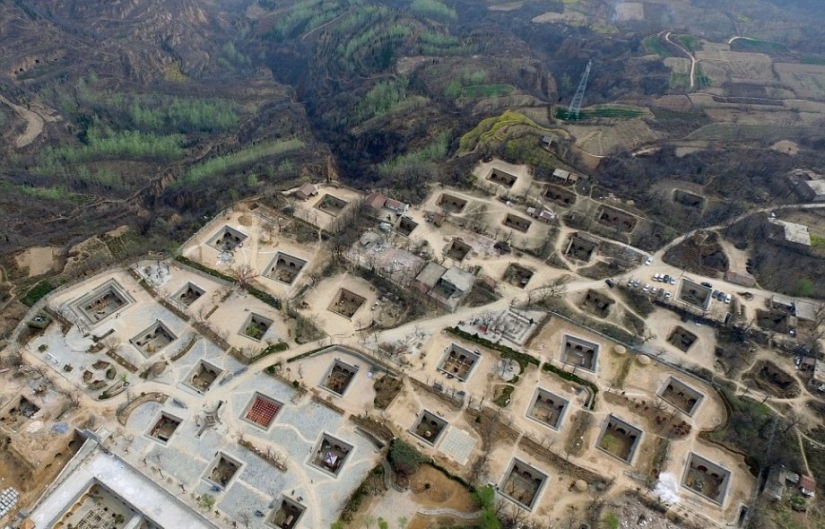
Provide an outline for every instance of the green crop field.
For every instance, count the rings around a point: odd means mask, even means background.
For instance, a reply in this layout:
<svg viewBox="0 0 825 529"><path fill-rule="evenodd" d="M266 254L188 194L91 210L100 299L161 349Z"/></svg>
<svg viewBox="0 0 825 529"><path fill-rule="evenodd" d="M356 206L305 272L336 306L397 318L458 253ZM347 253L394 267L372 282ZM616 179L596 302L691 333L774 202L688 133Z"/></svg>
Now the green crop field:
<svg viewBox="0 0 825 529"><path fill-rule="evenodd" d="M385 173L396 171L408 166L423 163L442 161L446 156L448 152L450 144L451 134L447 132L440 135L436 140L425 147L402 155L380 165L379 170Z"/></svg>
<svg viewBox="0 0 825 529"><path fill-rule="evenodd" d="M773 53L782 53L789 52L788 46L780 43L760 40L756 39L743 38L735 40L732 47L737 51L750 52Z"/></svg>
<svg viewBox="0 0 825 529"><path fill-rule="evenodd" d="M453 21L457 19L457 15L455 9L446 5L436 0L413 0L410 6L410 10L414 13L426 17L444 21Z"/></svg>
<svg viewBox="0 0 825 529"><path fill-rule="evenodd" d="M213 158L194 166L187 171L183 179L183 184L192 184L206 178L226 173L230 171L253 163L264 158L303 148L305 143L297 138L282 140L277 140L259 144L230 154Z"/></svg>
<svg viewBox="0 0 825 529"><path fill-rule="evenodd" d="M662 42L658 35L652 35L644 39L643 44L645 48L649 53L653 53L664 59L672 55L668 50L666 44Z"/></svg>
<svg viewBox="0 0 825 529"><path fill-rule="evenodd" d="M695 88L703 88L711 86L712 82L710 78L703 72L701 65L697 64L695 70Z"/></svg>
<svg viewBox="0 0 825 529"><path fill-rule="evenodd" d="M675 39L685 48L691 52L700 51L702 48L702 44L699 38L691 35L680 35Z"/></svg>
<svg viewBox="0 0 825 529"><path fill-rule="evenodd" d="M45 172L49 174L56 172L48 168L55 169L59 168L66 163L78 163L93 160L118 159L138 159L171 160L181 157L184 153L182 146L184 136L178 134L162 136L137 131L111 132L102 130L95 127L89 127L85 143L80 145L46 149L41 156L41 166Z"/></svg>

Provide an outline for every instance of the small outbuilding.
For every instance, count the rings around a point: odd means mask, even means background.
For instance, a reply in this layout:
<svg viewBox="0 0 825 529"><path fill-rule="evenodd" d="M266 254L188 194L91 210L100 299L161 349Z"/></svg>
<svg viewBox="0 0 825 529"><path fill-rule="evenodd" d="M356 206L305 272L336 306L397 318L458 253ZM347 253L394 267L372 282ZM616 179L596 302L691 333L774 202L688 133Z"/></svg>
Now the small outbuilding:
<svg viewBox="0 0 825 529"><path fill-rule="evenodd" d="M815 495L816 483L815 479L813 477L806 475L800 476L799 485L800 492L804 495L809 497L813 497Z"/></svg>
<svg viewBox="0 0 825 529"><path fill-rule="evenodd" d="M310 183L304 183L295 193L296 198L303 200L307 200L317 195L318 193L317 187Z"/></svg>

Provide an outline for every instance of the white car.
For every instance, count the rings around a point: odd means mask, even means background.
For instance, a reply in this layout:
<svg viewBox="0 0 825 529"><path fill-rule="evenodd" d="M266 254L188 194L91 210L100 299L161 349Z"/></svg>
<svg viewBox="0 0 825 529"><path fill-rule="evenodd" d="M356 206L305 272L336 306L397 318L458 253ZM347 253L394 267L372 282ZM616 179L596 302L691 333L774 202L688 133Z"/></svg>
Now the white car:
<svg viewBox="0 0 825 529"><path fill-rule="evenodd" d="M731 294L726 294L724 300L724 301L726 304L730 304L732 299L732 298Z"/></svg>
<svg viewBox="0 0 825 529"><path fill-rule="evenodd" d="M657 273L653 276L653 280L658 282L661 281L661 275L658 273Z"/></svg>
<svg viewBox="0 0 825 529"><path fill-rule="evenodd" d="M665 300L670 300L672 296L670 292L666 292L665 295Z"/></svg>
<svg viewBox="0 0 825 529"><path fill-rule="evenodd" d="M649 284L645 284L644 289L643 287L643 292L646 293L650 290L651 286Z"/></svg>
<svg viewBox="0 0 825 529"><path fill-rule="evenodd" d="M670 278L670 283L671 285L675 285L676 283L676 278L672 276Z"/></svg>
<svg viewBox="0 0 825 529"><path fill-rule="evenodd" d="M651 256L646 259L645 264L649 266L650 265L652 265L653 261L653 257Z"/></svg>

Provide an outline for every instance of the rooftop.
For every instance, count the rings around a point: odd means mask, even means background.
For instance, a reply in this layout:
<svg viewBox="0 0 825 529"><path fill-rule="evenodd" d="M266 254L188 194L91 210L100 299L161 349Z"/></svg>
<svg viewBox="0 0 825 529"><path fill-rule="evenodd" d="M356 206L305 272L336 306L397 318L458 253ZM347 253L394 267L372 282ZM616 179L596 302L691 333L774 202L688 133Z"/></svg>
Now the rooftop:
<svg viewBox="0 0 825 529"><path fill-rule="evenodd" d="M309 183L305 183L295 192L301 194L307 197L315 195L317 192L317 188L313 184Z"/></svg>
<svg viewBox="0 0 825 529"><path fill-rule="evenodd" d="M442 280L451 284L461 291L466 292L472 288L474 282L475 276L469 272L457 267L450 267L441 277Z"/></svg>
<svg viewBox="0 0 825 529"><path fill-rule="evenodd" d="M811 237L807 226L800 224L793 223L776 219L769 219L769 222L775 225L780 226L784 229L784 236L786 241L807 246L811 246Z"/></svg>
<svg viewBox="0 0 825 529"><path fill-rule="evenodd" d="M387 200L387 198L383 193L373 192L366 198L364 204L369 207L379 210L384 207Z"/></svg>
<svg viewBox="0 0 825 529"><path fill-rule="evenodd" d="M816 195L825 195L825 180L810 180L805 183Z"/></svg>
<svg viewBox="0 0 825 529"><path fill-rule="evenodd" d="M203 518L122 459L102 449L95 437L90 436L76 456L66 467L52 488L48 489L31 513L30 518L38 529L52 528L63 514L94 484L100 484L118 497L152 523L161 527L184 527L188 529L216 529L215 525Z"/></svg>
<svg viewBox="0 0 825 529"><path fill-rule="evenodd" d="M814 303L807 301L801 300L797 300L795 304L795 315L801 320L812 321L816 321L817 311L817 307Z"/></svg>
<svg viewBox="0 0 825 529"><path fill-rule="evenodd" d="M445 273L448 269L436 263L432 262L427 264L425 268L414 278L419 282L431 288L432 288Z"/></svg>
<svg viewBox="0 0 825 529"><path fill-rule="evenodd" d="M815 491L816 486L816 482L814 478L810 476L806 475L802 475L799 480L799 484L801 488L806 489L810 491Z"/></svg>
<svg viewBox="0 0 825 529"><path fill-rule="evenodd" d="M781 305L790 307L795 303L794 298L786 295L778 294L774 294L771 298L771 303L774 305Z"/></svg>

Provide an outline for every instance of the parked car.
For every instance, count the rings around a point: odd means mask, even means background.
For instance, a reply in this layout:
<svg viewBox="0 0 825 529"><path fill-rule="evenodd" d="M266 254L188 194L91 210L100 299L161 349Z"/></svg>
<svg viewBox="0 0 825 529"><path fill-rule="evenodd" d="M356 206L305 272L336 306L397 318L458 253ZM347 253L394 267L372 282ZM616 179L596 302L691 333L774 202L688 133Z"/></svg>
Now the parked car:
<svg viewBox="0 0 825 529"><path fill-rule="evenodd" d="M657 292L658 292L658 288L654 287L653 287L650 292L651 297L652 296L656 296Z"/></svg>
<svg viewBox="0 0 825 529"><path fill-rule="evenodd" d="M666 292L664 297L665 299L666 300L670 300L672 296L670 292Z"/></svg>
<svg viewBox="0 0 825 529"><path fill-rule="evenodd" d="M669 284L670 276L666 274L666 275L663 276L662 281Z"/></svg>
<svg viewBox="0 0 825 529"><path fill-rule="evenodd" d="M629 278L627 282L627 287L631 288L634 287L634 278Z"/></svg>
<svg viewBox="0 0 825 529"><path fill-rule="evenodd" d="M713 288L711 283L707 282L701 282L701 285L711 289Z"/></svg>
<svg viewBox="0 0 825 529"><path fill-rule="evenodd" d="M643 287L643 292L646 293L650 290L651 286L649 284L645 284L644 289Z"/></svg>
<svg viewBox="0 0 825 529"><path fill-rule="evenodd" d="M661 275L658 273L657 273L653 276L653 280L659 282L661 279Z"/></svg>
<svg viewBox="0 0 825 529"><path fill-rule="evenodd" d="M639 279L636 279L634 282L634 287L638 288L640 286L641 282Z"/></svg>
<svg viewBox="0 0 825 529"><path fill-rule="evenodd" d="M608 286L608 287L612 288L615 286L615 282L614 281L610 279L606 279L605 282Z"/></svg>
<svg viewBox="0 0 825 529"><path fill-rule="evenodd" d="M670 278L670 283L671 285L675 285L676 283L676 278L672 276Z"/></svg>
<svg viewBox="0 0 825 529"><path fill-rule="evenodd" d="M653 257L651 256L646 259L645 264L648 265L648 266L653 264Z"/></svg>
<svg viewBox="0 0 825 529"><path fill-rule="evenodd" d="M731 294L726 294L724 300L724 301L726 304L730 304L732 300L732 298Z"/></svg>

